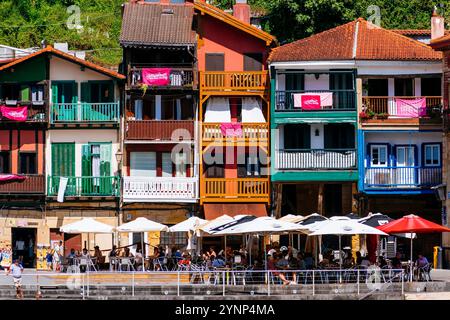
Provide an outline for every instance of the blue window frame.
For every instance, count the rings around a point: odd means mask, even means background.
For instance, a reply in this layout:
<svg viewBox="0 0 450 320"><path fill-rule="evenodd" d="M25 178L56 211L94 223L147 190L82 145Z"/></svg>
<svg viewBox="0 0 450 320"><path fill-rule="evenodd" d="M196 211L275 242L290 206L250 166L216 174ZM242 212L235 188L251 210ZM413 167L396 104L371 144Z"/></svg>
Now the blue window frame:
<svg viewBox="0 0 450 320"><path fill-rule="evenodd" d="M440 167L442 159L440 158L442 157L441 152L442 147L441 143L425 143L423 144L422 145L422 165L425 167Z"/></svg>
<svg viewBox="0 0 450 320"><path fill-rule="evenodd" d="M366 167L388 167L390 164L390 145L385 143L369 143L367 146L367 159L366 157L367 162Z"/></svg>

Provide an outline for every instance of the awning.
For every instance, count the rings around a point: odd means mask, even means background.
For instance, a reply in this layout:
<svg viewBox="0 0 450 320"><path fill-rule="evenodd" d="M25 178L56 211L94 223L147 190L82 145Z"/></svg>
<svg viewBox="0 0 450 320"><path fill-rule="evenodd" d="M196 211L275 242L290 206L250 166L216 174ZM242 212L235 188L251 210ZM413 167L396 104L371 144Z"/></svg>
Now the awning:
<svg viewBox="0 0 450 320"><path fill-rule="evenodd" d="M204 204L204 212L206 220L212 220L216 218L225 214L229 216L234 217L238 215L252 215L258 217L268 217L266 205L262 203L211 203L209 204Z"/></svg>

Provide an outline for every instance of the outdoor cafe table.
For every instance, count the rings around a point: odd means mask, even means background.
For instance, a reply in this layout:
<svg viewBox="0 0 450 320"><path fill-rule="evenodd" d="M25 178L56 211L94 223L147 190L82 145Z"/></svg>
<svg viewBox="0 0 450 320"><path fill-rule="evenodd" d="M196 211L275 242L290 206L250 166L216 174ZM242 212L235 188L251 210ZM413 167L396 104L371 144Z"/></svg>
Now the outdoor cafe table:
<svg viewBox="0 0 450 320"><path fill-rule="evenodd" d="M89 272L91 267L95 270L93 271L97 271L97 269L95 266L97 258L96 257L92 257L88 256L90 257L77 257L73 258L73 260L76 266L80 267L82 261L85 260L86 260L87 264L86 263L87 269ZM85 265L84 263L83 265Z"/></svg>

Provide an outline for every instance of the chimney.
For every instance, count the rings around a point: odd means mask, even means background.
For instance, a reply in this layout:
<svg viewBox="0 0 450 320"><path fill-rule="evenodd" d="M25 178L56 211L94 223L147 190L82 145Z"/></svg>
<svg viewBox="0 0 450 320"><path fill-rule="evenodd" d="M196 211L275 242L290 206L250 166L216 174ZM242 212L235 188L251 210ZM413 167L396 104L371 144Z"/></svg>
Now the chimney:
<svg viewBox="0 0 450 320"><path fill-rule="evenodd" d="M440 16L437 12L437 8L435 5L431 19L431 40L439 38L443 36L444 36L445 30L444 18Z"/></svg>
<svg viewBox="0 0 450 320"><path fill-rule="evenodd" d="M236 0L236 4L233 7L233 16L238 19L244 22L249 24L250 22L250 7L247 3L247 0Z"/></svg>

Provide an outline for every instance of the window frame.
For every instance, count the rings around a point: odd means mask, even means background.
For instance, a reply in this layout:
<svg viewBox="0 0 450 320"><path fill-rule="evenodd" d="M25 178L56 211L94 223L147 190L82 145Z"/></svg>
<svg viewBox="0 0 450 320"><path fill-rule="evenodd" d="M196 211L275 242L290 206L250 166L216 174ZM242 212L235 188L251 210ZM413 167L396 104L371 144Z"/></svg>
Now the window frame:
<svg viewBox="0 0 450 320"><path fill-rule="evenodd" d="M440 143L426 143L422 144L422 165L425 167L441 167L442 165L442 144ZM427 147L438 147L438 164L427 164L426 161L426 151ZM433 159L433 152L431 153L432 157L432 161Z"/></svg>
<svg viewBox="0 0 450 320"><path fill-rule="evenodd" d="M369 163L370 167L377 168L384 168L389 167L389 145L387 144L370 144L369 147L369 153L370 159ZM374 164L373 161L373 150L376 148L380 149L381 148L385 148L386 152L385 151L386 157L386 164ZM380 157L380 151L378 157L379 159Z"/></svg>
<svg viewBox="0 0 450 320"><path fill-rule="evenodd" d="M38 174L38 159L37 152L35 151L20 151L18 155L18 170L19 174L29 175L33 175ZM21 156L24 155L33 155L35 156L34 163L35 172L33 173L28 172L24 173L22 169L22 160Z"/></svg>
<svg viewBox="0 0 450 320"><path fill-rule="evenodd" d="M3 172L3 174L11 174L11 164L12 152L10 150L6 150L4 151L0 151L0 155L3 159L3 156L6 160L7 158L8 164L8 172Z"/></svg>

